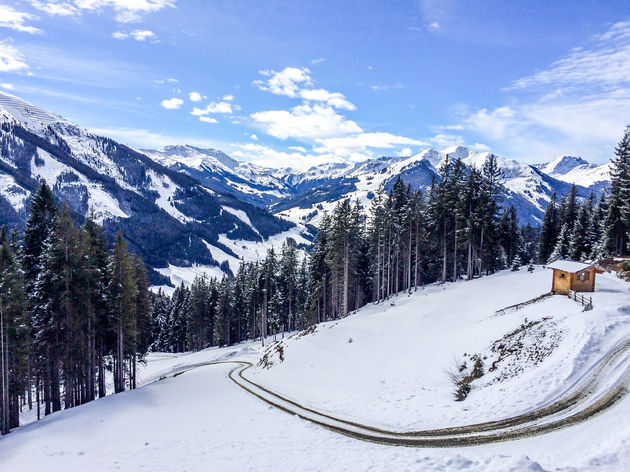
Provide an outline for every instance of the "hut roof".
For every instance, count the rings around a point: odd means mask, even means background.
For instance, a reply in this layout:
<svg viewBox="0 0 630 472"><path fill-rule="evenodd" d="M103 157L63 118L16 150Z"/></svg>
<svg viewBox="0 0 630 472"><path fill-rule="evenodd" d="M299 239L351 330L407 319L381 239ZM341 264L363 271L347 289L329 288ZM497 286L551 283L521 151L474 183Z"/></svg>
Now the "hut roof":
<svg viewBox="0 0 630 472"><path fill-rule="evenodd" d="M574 261L566 260L557 260L547 265L548 268L570 273L579 273L596 266L592 262L591 264Z"/></svg>

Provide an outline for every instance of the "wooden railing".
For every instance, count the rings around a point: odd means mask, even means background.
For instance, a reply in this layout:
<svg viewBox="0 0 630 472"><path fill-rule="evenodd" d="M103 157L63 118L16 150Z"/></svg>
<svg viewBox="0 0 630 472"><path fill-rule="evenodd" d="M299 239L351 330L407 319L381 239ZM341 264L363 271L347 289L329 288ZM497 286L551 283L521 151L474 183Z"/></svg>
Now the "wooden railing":
<svg viewBox="0 0 630 472"><path fill-rule="evenodd" d="M579 303L581 303L584 308L584 311L588 311L593 309L592 297L587 298L573 290L568 290L568 297Z"/></svg>

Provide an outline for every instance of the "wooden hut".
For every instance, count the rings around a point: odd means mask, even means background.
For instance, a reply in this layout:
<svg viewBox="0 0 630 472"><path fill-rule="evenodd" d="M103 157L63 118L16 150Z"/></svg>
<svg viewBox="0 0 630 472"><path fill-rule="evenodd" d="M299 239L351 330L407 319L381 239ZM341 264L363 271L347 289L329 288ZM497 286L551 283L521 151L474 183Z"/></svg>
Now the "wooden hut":
<svg viewBox="0 0 630 472"><path fill-rule="evenodd" d="M605 272L594 264L589 264L580 262L565 260L558 260L546 266L553 270L552 293L567 293L571 290L577 292L593 292L595 289L595 280L596 274Z"/></svg>

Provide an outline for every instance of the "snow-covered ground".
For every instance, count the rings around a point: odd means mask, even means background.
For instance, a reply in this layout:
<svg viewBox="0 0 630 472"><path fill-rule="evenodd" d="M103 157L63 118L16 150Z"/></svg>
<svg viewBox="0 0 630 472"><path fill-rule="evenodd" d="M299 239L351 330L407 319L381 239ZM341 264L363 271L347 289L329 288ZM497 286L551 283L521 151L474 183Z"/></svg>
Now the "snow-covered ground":
<svg viewBox="0 0 630 472"><path fill-rule="evenodd" d="M523 413L559 395L586 372L618 341L630 335L630 285L606 274L597 278L598 291L593 294L594 311L583 312L580 304L557 295L519 309L496 314L497 310L538 296L550 289L551 271L539 268L534 272L505 272L475 281L429 287L410 296L400 295L384 305L371 305L340 321L320 325L314 333L283 340L283 362L276 352L268 357L275 365L247 370L245 376L307 405L370 424L401 430L461 425ZM609 409L583 423L542 436L491 445L451 449L420 449L377 445L342 436L278 410L245 392L225 376L234 367L228 364L200 367L178 376L150 382L185 366L212 360L259 360L261 351L258 343L246 343L236 346L181 355L151 354L148 365L141 369L141 388L50 416L0 439L0 470L312 470L623 471L630 461L630 398L626 397ZM475 381L468 399L454 403L447 373L464 354L485 356L485 375ZM496 347L517 342L529 356L504 353L499 361ZM487 372L494 362L497 369Z"/></svg>

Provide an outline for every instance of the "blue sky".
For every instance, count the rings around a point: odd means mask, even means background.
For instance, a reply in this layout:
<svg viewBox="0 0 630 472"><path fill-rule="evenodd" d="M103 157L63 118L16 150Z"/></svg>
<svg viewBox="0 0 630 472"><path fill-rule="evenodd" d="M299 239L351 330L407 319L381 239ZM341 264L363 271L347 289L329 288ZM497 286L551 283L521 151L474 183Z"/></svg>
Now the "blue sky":
<svg viewBox="0 0 630 472"><path fill-rule="evenodd" d="M626 1L401 1L111 0L0 0L0 88L85 126L139 148L157 148L167 144L186 143L219 148L240 159L273 166L307 165L330 161L359 160L381 155L414 154L425 148L462 144L532 163L547 161L564 154L579 155L595 163L608 161L630 118L630 4Z"/></svg>

